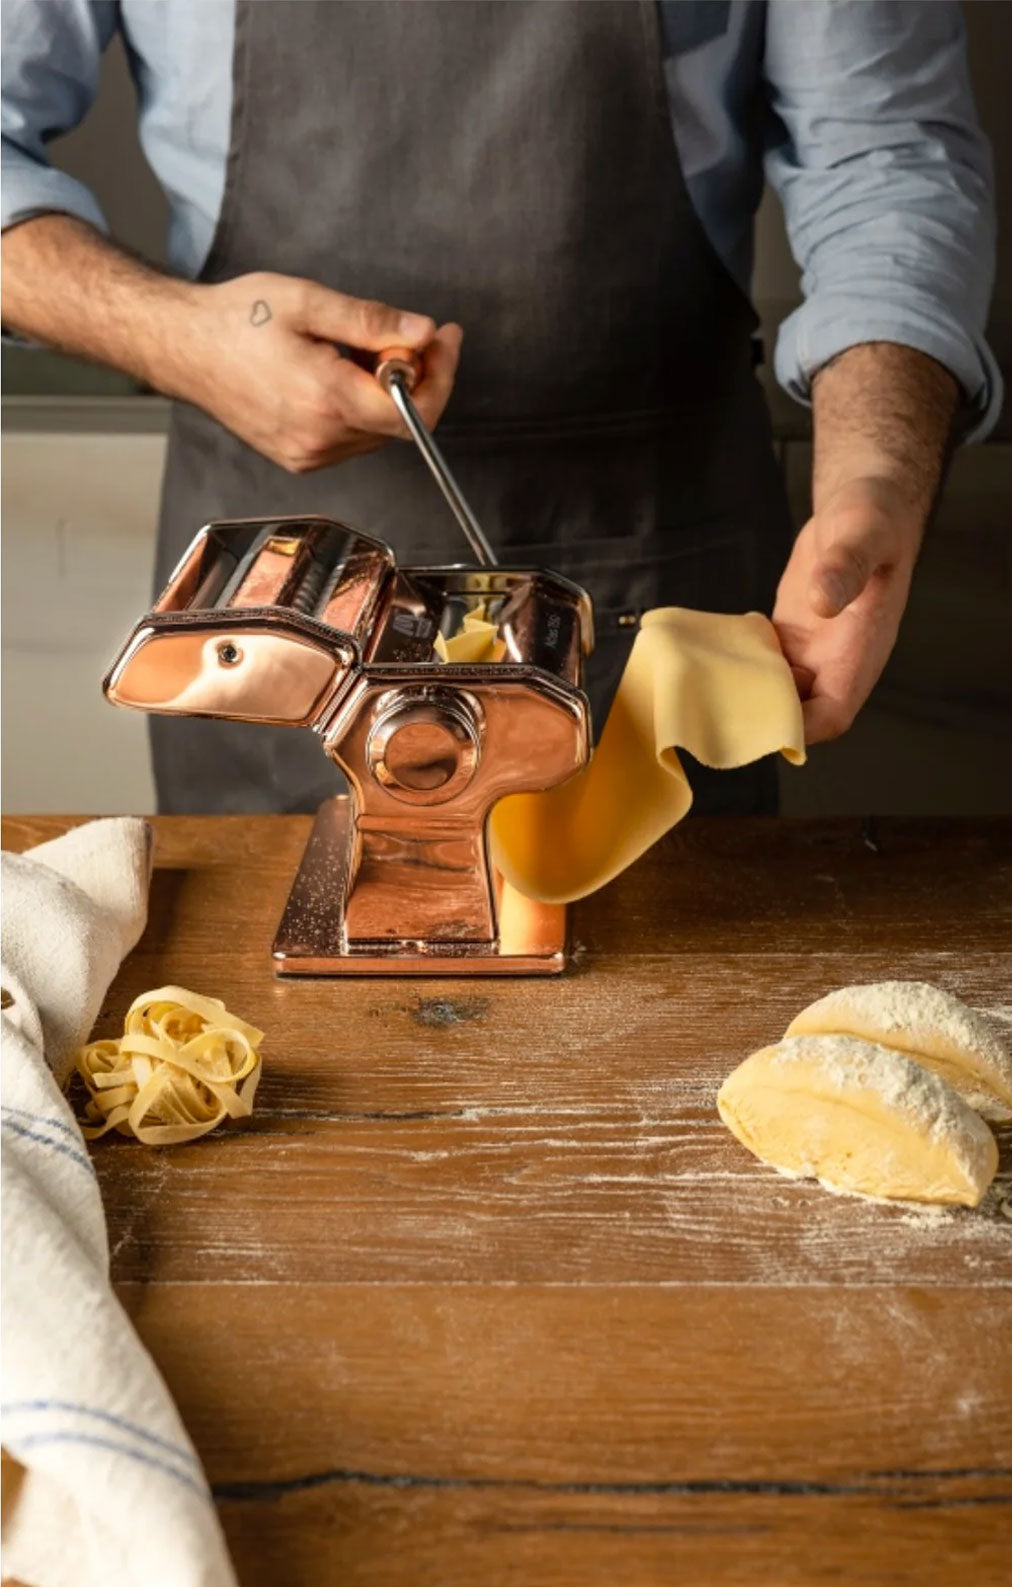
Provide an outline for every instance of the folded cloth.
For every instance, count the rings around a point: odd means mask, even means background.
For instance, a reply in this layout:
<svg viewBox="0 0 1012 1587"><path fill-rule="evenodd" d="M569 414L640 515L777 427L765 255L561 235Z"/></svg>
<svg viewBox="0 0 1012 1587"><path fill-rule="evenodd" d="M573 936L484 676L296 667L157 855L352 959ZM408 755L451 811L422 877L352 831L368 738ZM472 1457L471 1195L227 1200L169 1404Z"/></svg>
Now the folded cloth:
<svg viewBox="0 0 1012 1587"><path fill-rule="evenodd" d="M4 1060L2 1076L3 1406L4 1479L3 1540L5 1577L39 1587L229 1587L234 1579L204 1474L164 1384L110 1287L107 1235L97 1182L82 1136L61 1089L124 955L135 945L146 922L151 830L139 819L93 821L23 855L2 855L4 906L2 961Z"/></svg>
<svg viewBox="0 0 1012 1587"><path fill-rule="evenodd" d="M617 876L689 811L693 795L675 749L681 747L711 769L734 769L778 750L795 765L805 760L802 707L773 625L762 614L721 615L676 608L659 608L645 613L597 749L589 765L566 783L548 791L507 796L492 811L489 827L491 856L505 879L523 895L558 904L586 896Z"/></svg>

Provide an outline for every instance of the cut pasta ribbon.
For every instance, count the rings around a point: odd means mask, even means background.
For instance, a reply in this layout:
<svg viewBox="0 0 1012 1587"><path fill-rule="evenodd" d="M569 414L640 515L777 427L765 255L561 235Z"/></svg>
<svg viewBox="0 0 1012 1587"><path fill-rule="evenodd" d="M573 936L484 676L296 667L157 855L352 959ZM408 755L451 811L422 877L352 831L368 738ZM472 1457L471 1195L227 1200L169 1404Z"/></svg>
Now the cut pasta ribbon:
<svg viewBox="0 0 1012 1587"><path fill-rule="evenodd" d="M90 1095L80 1124L86 1139L99 1138L112 1128L154 1147L192 1142L215 1128L226 1118L249 1118L261 1070L259 1047L264 1033L231 1014L220 1000L204 997L177 986L168 986L139 996L127 1012L123 1037L92 1042L79 1051L76 1067Z"/></svg>

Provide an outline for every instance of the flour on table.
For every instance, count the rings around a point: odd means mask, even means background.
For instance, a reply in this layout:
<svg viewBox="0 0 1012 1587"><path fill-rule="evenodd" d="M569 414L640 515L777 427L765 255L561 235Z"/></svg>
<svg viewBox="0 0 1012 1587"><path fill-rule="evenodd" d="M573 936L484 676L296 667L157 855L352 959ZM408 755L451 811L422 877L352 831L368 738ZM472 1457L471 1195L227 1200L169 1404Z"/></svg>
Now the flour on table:
<svg viewBox="0 0 1012 1587"><path fill-rule="evenodd" d="M843 1035L879 1044L906 1054L927 1069L936 1072L982 1116L997 1120L1012 1119L1012 1023L968 1006L954 996L925 982L888 981L879 983L846 987L828 994L801 1012L788 1027L786 1036Z"/></svg>
<svg viewBox="0 0 1012 1587"><path fill-rule="evenodd" d="M977 1206L997 1170L998 1154L993 1135L974 1109L938 1074L892 1048L839 1034L835 1035L795 1035L752 1055L725 1081L718 1095L718 1109L725 1124L755 1155L783 1171L820 1180L828 1188L894 1200Z"/></svg>

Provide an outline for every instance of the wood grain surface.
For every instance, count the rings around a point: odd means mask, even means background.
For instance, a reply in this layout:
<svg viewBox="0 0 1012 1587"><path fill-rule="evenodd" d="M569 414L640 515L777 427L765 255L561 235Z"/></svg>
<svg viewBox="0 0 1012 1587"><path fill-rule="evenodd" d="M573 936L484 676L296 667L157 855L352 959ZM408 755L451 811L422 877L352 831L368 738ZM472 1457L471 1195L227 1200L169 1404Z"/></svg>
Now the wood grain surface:
<svg viewBox="0 0 1012 1587"><path fill-rule="evenodd" d="M573 910L574 966L560 981L273 981L268 947L309 828L305 818L158 819L149 930L110 991L95 1034L116 1032L134 994L173 981L213 995L267 1030L264 1076L251 1126L160 1153L117 1139L96 1145L118 1290L165 1374L208 1469L243 1587L328 1587L332 1584L679 1583L681 1587L810 1587L827 1582L999 1587L1012 1560L1012 1133L1001 1132L1002 1170L983 1207L975 1212L876 1206L783 1179L755 1162L718 1124L713 1097L721 1078L748 1052L776 1038L801 1006L835 985L891 977L929 979L982 1006L1012 1010L1012 823L690 821L611 887ZM70 821L27 817L5 822L4 845L20 849L54 835Z"/></svg>

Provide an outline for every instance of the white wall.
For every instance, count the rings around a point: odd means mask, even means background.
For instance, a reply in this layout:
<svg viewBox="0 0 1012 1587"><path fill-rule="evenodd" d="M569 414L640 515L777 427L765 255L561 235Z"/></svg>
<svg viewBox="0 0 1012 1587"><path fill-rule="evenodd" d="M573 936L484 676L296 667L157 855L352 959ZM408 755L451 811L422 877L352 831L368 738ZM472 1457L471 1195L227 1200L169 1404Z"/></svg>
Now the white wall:
<svg viewBox="0 0 1012 1587"><path fill-rule="evenodd" d="M109 706L99 687L107 666L132 624L149 608L159 485L165 446L164 435L21 433L3 438L2 802L5 810L41 812L146 813L155 807L144 716Z"/></svg>

